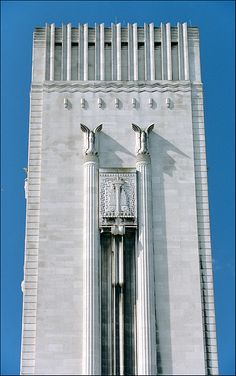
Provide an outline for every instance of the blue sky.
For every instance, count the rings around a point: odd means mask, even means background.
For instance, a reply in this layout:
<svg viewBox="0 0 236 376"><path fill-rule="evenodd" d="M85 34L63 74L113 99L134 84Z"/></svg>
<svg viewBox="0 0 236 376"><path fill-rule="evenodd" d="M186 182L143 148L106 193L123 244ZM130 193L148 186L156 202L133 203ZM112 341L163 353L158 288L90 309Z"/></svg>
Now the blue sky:
<svg viewBox="0 0 236 376"><path fill-rule="evenodd" d="M1 313L2 368L1 375L19 375L22 296L20 286L23 276L25 205L23 185L24 181L23 167L27 166L27 153L29 106L29 95L31 76L32 34L35 27L55 22L57 26L71 22L74 27L80 22L91 25L104 22L106 26L118 21L124 25L136 22L140 25L152 22L157 26L162 22L169 22L173 25L186 21L191 25L200 27L202 78L204 85L206 137L207 143L207 150L212 243L218 344L220 375L235 375L234 366L234 188L234 30L235 25L234 14L235 3L230 1L116 1L88 1L2 1L2 42L1 59L2 65L1 78L2 86L1 117L2 185L1 189L2 199Z"/></svg>

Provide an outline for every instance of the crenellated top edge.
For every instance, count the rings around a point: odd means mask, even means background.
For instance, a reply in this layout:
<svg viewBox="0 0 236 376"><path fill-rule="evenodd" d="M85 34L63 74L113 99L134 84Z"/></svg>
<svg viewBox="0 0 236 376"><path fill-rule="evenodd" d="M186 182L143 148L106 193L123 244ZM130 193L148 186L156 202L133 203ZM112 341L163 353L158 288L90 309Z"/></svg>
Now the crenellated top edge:
<svg viewBox="0 0 236 376"><path fill-rule="evenodd" d="M118 26L122 28L122 29L126 29L130 26L134 26L138 28L139 29L144 29L146 25L148 25L154 27L154 29L159 29L164 25L170 25L171 28L177 29L179 25L186 25L188 29L189 30L193 29L194 30L198 30L197 26L188 25L187 22L182 22L184 23L179 22L175 25L171 25L169 22L165 23L161 22L159 26L157 24L156 26L154 22L149 23L145 23L142 25L140 25L136 23L130 23L128 22L125 26L123 22L113 23L112 21L110 25L103 23L95 23L93 26L87 23L79 23L79 21L77 25L72 25L72 23L63 23L60 25L55 24L57 23L46 23L45 26L39 26L35 27L35 31L41 31L48 27L52 26L52 25L57 29L61 29L64 27L70 26L73 29L77 29L81 26L85 26L89 28L90 29L94 29L97 27L103 27L106 29L110 29L115 26L116 27Z"/></svg>
<svg viewBox="0 0 236 376"><path fill-rule="evenodd" d="M82 24L78 23L78 27L72 27L71 23L61 25L61 27L56 27L55 23L48 24L44 27L36 28L34 32L34 50L33 81L89 81L97 80L104 81L150 81L161 80L177 81L186 80L201 82L199 54L199 35L198 28L190 26L186 23L177 23L177 26L173 26L169 23L162 23L157 28L152 21L141 26L136 23L128 23L126 27L121 23L111 23L110 28L103 23L96 24L92 28L88 23Z"/></svg>

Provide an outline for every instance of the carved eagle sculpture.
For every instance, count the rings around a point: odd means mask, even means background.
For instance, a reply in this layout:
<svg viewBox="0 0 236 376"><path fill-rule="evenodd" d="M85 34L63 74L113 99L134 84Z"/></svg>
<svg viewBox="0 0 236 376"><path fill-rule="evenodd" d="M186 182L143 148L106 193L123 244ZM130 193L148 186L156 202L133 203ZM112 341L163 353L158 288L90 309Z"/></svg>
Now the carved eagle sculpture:
<svg viewBox="0 0 236 376"><path fill-rule="evenodd" d="M85 153L87 155L95 155L97 154L95 146L95 135L102 130L102 124L101 124L94 128L94 130L90 130L88 127L83 124L80 124L81 128L81 129L87 136L87 143Z"/></svg>
<svg viewBox="0 0 236 376"><path fill-rule="evenodd" d="M154 127L154 124L149 125L145 130L143 130L137 125L132 123L132 128L138 135L138 154L148 154L148 136Z"/></svg>

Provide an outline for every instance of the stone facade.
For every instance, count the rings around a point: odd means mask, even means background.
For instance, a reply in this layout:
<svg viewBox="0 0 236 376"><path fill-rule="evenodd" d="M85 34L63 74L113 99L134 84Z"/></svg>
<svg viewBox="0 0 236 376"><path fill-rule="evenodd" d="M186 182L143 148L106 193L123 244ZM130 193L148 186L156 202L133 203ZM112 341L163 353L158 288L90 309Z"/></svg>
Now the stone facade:
<svg viewBox="0 0 236 376"><path fill-rule="evenodd" d="M54 24L35 30L34 37L27 188L25 263L22 334L21 374L31 375L70 374L74 375L115 373L113 346L119 357L119 374L146 374L193 375L218 374L214 305L205 147L202 86L201 82L198 29L185 24L172 27L168 24L156 27L152 24L139 27L135 24L122 28L119 23L108 28L97 24L94 29L82 24L73 29L70 24L58 29ZM119 298L119 344L112 341L112 319L105 306L109 303L108 289L109 281L102 279L109 271L110 260L104 256L112 246L120 255L124 245L124 256L131 273L127 290L133 308L126 303L122 282L118 281L116 290L112 287ZM101 218L106 211L101 209L101 181L108 172L118 175L111 182L115 201L115 180L124 179L125 174L138 177L134 195L136 208L132 211L125 199L121 200L122 215L117 215L120 220L110 227L111 213L106 226ZM127 182L122 195L133 195ZM127 351L134 352L128 369ZM114 210L120 205L114 202L111 206Z"/></svg>

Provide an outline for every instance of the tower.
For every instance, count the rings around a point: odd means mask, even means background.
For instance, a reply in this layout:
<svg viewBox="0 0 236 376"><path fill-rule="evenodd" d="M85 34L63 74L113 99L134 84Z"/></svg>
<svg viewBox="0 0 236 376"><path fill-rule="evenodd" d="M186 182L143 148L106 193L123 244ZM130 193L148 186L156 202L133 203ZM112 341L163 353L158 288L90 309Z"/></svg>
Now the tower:
<svg viewBox="0 0 236 376"><path fill-rule="evenodd" d="M167 23L155 28L153 24L146 24L142 28L133 23L124 28L118 23L105 28L103 24L91 28L86 24L73 28L70 24L57 28L53 24L34 30L33 62L30 113L29 158L25 188L27 204L24 279L22 286L23 294L23 309L21 374L150 375L162 374L185 375L217 374L217 358L206 167L202 86L201 80L198 29L182 23L173 28Z"/></svg>

